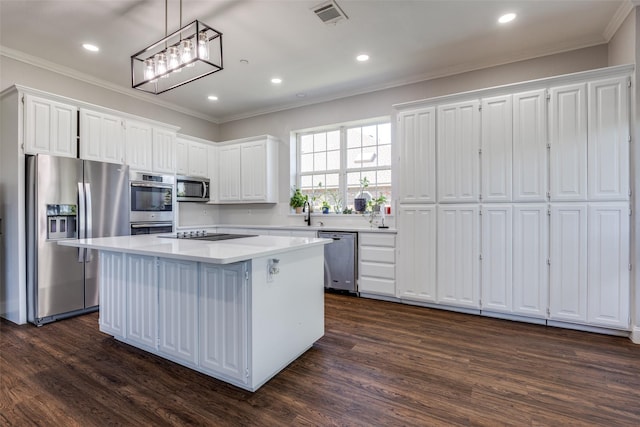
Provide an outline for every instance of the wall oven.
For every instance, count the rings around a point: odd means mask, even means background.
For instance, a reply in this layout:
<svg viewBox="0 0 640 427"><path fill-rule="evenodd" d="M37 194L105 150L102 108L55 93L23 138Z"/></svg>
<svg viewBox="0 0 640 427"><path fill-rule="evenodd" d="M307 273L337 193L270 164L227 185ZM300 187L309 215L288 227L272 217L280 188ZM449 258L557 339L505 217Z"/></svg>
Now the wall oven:
<svg viewBox="0 0 640 427"><path fill-rule="evenodd" d="M174 186L175 180L173 175L160 175L130 171L130 207L129 218L131 225L131 234L143 234L172 232L174 219Z"/></svg>

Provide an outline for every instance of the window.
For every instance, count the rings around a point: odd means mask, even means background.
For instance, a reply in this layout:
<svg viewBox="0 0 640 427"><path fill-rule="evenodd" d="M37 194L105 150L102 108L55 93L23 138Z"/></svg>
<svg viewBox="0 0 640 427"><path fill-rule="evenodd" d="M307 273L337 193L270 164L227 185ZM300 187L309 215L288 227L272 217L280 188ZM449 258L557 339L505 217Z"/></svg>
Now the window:
<svg viewBox="0 0 640 427"><path fill-rule="evenodd" d="M320 131L302 132L297 135L298 153L297 183L303 194L307 194L314 204L319 205L325 200L330 206L332 212L341 212L345 209L353 209L354 199L360 192L360 181L366 177L369 183L365 191L365 198L376 198L384 194L387 200L391 200L391 127L389 121L378 121L362 125L338 126Z"/></svg>

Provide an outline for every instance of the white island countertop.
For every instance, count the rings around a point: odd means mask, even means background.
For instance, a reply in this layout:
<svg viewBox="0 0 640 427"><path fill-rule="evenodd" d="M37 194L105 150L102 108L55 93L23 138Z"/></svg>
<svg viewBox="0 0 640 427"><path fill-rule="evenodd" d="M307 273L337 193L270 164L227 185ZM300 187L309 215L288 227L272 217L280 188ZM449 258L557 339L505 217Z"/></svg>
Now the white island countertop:
<svg viewBox="0 0 640 427"><path fill-rule="evenodd" d="M323 245L331 242L330 239L295 237L268 236L264 235L217 241L209 241L171 238L155 234L153 235L142 235L65 240L58 242L60 245L92 249L161 257L218 264L229 264L284 252L293 251L305 247Z"/></svg>

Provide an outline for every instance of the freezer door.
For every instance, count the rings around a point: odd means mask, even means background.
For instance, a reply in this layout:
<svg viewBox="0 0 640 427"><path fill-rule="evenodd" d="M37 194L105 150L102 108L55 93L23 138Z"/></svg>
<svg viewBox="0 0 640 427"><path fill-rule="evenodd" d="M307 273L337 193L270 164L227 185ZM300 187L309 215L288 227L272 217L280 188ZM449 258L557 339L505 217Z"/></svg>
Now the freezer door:
<svg viewBox="0 0 640 427"><path fill-rule="evenodd" d="M86 237L105 237L129 235L130 231L129 224L128 186L129 173L128 166L100 162L84 161L84 186L86 197L85 207L86 213ZM97 306L99 302L98 294L99 290L98 279L99 271L97 251L89 250L86 255L85 272L85 304L87 308Z"/></svg>
<svg viewBox="0 0 640 427"><path fill-rule="evenodd" d="M82 181L82 160L39 155L27 157L27 246L28 320L40 325L41 319L82 309L84 308L84 264L78 261L78 249L57 245L60 239L77 238L77 225L78 183Z"/></svg>

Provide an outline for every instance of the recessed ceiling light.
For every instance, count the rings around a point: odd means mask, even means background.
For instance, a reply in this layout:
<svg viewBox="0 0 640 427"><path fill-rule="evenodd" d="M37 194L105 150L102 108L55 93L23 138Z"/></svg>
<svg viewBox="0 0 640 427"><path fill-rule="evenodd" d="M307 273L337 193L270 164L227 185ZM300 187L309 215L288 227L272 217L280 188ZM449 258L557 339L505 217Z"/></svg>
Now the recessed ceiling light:
<svg viewBox="0 0 640 427"><path fill-rule="evenodd" d="M217 101L218 99L218 97L214 95L211 95L207 97L208 100L213 101Z"/></svg>
<svg viewBox="0 0 640 427"><path fill-rule="evenodd" d="M297 92L296 97L301 98L302 98L306 97L306 93L298 93Z"/></svg>
<svg viewBox="0 0 640 427"><path fill-rule="evenodd" d="M282 83L282 79L280 78L272 78L271 81L273 84L278 84Z"/></svg>
<svg viewBox="0 0 640 427"><path fill-rule="evenodd" d="M507 23L512 21L516 18L516 14L514 13L509 13L502 15L498 20L498 22L502 24Z"/></svg>
<svg viewBox="0 0 640 427"><path fill-rule="evenodd" d="M356 57L357 61L363 62L369 60L369 55L365 54L361 54Z"/></svg>
<svg viewBox="0 0 640 427"><path fill-rule="evenodd" d="M87 50L92 51L90 52L95 52L99 51L99 47L96 46L92 44L86 43L85 43L81 46Z"/></svg>

